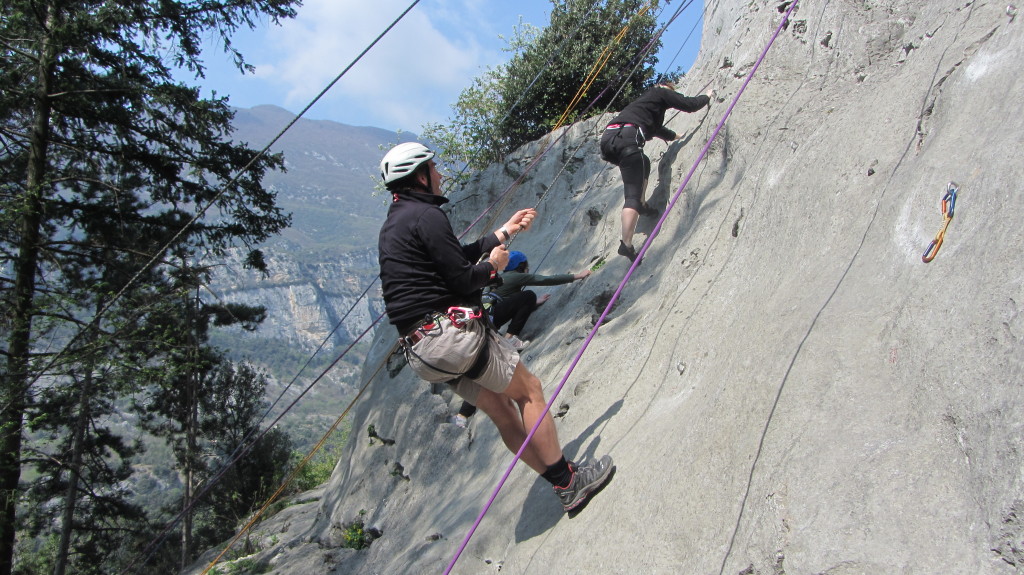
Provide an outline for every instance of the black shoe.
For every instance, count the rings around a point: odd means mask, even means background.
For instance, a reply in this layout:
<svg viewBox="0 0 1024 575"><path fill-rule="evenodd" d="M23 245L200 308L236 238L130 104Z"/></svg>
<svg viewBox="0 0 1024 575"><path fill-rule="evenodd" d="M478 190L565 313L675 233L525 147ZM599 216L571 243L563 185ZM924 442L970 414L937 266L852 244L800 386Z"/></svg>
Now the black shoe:
<svg viewBox="0 0 1024 575"><path fill-rule="evenodd" d="M618 254L626 257L632 262L636 261L637 256L637 252L633 246L628 246L620 240L620 245L618 249Z"/></svg>
<svg viewBox="0 0 1024 575"><path fill-rule="evenodd" d="M618 254L621 255L626 256L631 262L635 260L637 255L635 248L632 246L627 246L624 242L620 240L620 244L618 248Z"/></svg>

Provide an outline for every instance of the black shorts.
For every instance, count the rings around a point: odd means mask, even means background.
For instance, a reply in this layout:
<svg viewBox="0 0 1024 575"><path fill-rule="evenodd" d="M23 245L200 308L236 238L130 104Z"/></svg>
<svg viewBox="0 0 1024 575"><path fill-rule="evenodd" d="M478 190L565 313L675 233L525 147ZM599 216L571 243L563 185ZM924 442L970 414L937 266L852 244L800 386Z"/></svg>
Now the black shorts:
<svg viewBox="0 0 1024 575"><path fill-rule="evenodd" d="M640 128L636 126L624 126L616 128L606 128L600 142L601 159L619 166L622 159L634 154L643 152L643 148L646 141Z"/></svg>

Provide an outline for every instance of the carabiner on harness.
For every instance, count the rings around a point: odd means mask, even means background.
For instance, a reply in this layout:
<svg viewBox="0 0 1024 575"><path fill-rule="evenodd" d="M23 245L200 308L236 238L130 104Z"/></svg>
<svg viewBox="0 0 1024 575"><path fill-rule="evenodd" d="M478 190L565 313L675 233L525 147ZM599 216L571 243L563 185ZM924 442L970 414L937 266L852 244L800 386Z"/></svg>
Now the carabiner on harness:
<svg viewBox="0 0 1024 575"><path fill-rule="evenodd" d="M482 312L478 309L463 307L450 307L446 314L454 327L462 329L470 321L482 317Z"/></svg>

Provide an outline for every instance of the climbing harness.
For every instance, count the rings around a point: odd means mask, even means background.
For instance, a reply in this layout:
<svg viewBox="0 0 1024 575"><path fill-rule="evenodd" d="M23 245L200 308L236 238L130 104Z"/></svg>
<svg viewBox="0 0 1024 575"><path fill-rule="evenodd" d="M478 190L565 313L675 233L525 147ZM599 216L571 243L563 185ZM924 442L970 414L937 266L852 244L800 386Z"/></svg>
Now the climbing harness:
<svg viewBox="0 0 1024 575"><path fill-rule="evenodd" d="M442 383L457 384L462 378L477 379L483 374L489 363L490 320L482 320L478 327L469 327L470 322L484 318L484 313L479 307L448 307L447 312L434 312L426 316L408 335L400 337L398 341L409 363L420 378L433 383ZM435 338L455 336L455 346L447 348L443 357L427 351L424 355L433 356L429 360L414 350L415 345L427 337ZM467 367L464 362L460 367L454 367L459 357L473 358ZM450 329L465 330L463 336L457 336ZM467 340L464 336L475 333L479 338ZM444 368L436 363L446 364ZM428 371L418 369L417 365Z"/></svg>
<svg viewBox="0 0 1024 575"><path fill-rule="evenodd" d="M440 334L441 328L438 320L444 315L438 313L430 315L420 325L415 328L407 335L399 338L399 343L403 349L410 348L427 336Z"/></svg>
<svg viewBox="0 0 1024 575"><path fill-rule="evenodd" d="M463 307L449 307L446 313L436 312L429 314L407 335L399 338L399 343L407 347L411 347L428 335L439 335L443 329L440 320L447 318L455 328L462 329L471 321L483 317L483 311L477 308Z"/></svg>
<svg viewBox="0 0 1024 575"><path fill-rule="evenodd" d="M943 242L945 233L949 225L953 218L957 194L959 190L959 186L954 182L950 182L944 195L941 202L941 212L944 217L944 221L940 229L925 251L922 256L922 260L925 264L931 262L937 254Z"/></svg>
<svg viewBox="0 0 1024 575"><path fill-rule="evenodd" d="M642 258L661 229L665 220L678 200L700 163L708 153L716 138L775 41L788 23L800 0L793 0L779 24L727 109L718 125L675 193L657 224L640 250L637 259L631 266L588 335L546 404L546 410L550 411L573 371L580 361L611 309L615 304ZM519 460L535 435L543 419L538 419L527 435L507 468L484 505L470 529L457 549L444 572L449 575L485 516Z"/></svg>

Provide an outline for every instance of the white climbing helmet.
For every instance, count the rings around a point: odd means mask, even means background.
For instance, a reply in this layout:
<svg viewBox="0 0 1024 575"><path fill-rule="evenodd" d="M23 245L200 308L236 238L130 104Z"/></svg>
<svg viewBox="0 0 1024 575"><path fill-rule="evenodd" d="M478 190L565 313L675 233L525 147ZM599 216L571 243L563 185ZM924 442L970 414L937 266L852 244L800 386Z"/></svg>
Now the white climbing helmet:
<svg viewBox="0 0 1024 575"><path fill-rule="evenodd" d="M435 154L422 144L415 142L407 142L396 145L385 155L380 164L381 176L386 185L407 176L412 173L422 164L433 158Z"/></svg>

